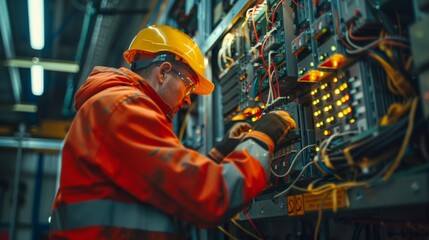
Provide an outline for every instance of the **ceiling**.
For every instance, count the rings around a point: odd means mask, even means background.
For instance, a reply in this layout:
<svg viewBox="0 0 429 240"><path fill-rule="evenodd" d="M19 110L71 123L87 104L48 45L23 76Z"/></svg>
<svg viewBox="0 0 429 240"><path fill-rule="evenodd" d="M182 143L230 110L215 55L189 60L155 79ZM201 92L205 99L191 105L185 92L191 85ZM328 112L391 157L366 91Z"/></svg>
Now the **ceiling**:
<svg viewBox="0 0 429 240"><path fill-rule="evenodd" d="M33 50L30 45L27 0L0 0L0 28L1 32L0 45L0 134L5 135L16 132L19 124L24 122L26 126L38 126L42 123L50 120L69 121L74 117L73 104L73 96L76 90L80 86L94 66L101 65L116 67L126 66L121 55L129 45L130 41L141 28L156 21L168 1L102 0L45 0L45 46L43 50ZM58 71L59 67L44 71L44 94L40 96L33 96L31 89L31 83L30 68L26 67L16 67L16 60L21 60L28 65L34 58L38 58L41 63L62 63L68 66L79 66L79 72L70 72Z"/></svg>

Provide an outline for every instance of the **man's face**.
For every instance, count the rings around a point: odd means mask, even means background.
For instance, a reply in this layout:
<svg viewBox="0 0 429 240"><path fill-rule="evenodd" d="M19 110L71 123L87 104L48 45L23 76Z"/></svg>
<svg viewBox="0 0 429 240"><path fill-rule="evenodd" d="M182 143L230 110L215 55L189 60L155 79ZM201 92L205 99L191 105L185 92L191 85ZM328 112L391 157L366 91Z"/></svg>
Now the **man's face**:
<svg viewBox="0 0 429 240"><path fill-rule="evenodd" d="M195 89L195 81L193 75L183 67L175 65L171 65L171 67L165 72L164 77L164 81L161 87L160 91L160 95L164 100L168 104L172 107L172 112L173 116L181 109L186 106L190 106L191 100L190 96Z"/></svg>

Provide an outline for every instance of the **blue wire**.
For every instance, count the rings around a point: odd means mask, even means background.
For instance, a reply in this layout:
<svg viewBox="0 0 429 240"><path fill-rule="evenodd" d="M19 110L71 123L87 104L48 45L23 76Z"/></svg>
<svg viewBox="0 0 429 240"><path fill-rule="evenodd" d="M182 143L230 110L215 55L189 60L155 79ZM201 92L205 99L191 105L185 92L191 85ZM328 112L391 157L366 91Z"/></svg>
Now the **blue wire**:
<svg viewBox="0 0 429 240"><path fill-rule="evenodd" d="M258 76L255 76L255 79L253 80L252 87L252 93L251 97L254 98L257 96L258 92L257 93L258 89L257 85L258 83Z"/></svg>

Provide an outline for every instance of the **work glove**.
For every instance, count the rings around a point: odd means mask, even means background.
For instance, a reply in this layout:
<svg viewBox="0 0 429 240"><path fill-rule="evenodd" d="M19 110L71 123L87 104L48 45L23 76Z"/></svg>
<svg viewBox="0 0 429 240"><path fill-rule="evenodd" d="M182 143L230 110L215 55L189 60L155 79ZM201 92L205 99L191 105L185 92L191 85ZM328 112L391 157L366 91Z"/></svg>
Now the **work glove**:
<svg viewBox="0 0 429 240"><path fill-rule="evenodd" d="M222 141L213 148L212 148L208 154L208 157L212 159L214 161L218 163L220 163L223 159L226 156L234 150L236 146L240 143L243 138L252 128L253 127L249 124L244 122L241 122L234 124L228 131Z"/></svg>
<svg viewBox="0 0 429 240"><path fill-rule="evenodd" d="M247 137L256 139L258 141L268 144L268 143L262 139L260 139L260 135L255 132L261 132L268 136L273 142L274 146L288 133L290 129L296 129L296 122L290 117L289 113L283 110L276 110L268 113L262 116L256 124L253 130L255 133L250 134L245 137ZM268 145L269 151L273 151Z"/></svg>

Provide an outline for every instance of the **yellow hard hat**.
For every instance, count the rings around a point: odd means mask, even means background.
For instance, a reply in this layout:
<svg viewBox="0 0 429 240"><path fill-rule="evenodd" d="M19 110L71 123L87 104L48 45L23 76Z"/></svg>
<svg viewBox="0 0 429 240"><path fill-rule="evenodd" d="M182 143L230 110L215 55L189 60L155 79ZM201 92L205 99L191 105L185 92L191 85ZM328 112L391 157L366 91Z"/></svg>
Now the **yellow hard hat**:
<svg viewBox="0 0 429 240"><path fill-rule="evenodd" d="M197 44L185 33L175 28L160 24L156 24L141 30L134 38L130 45L128 50L124 52L123 56L127 63L130 64L135 60L136 54L141 55L154 55L167 52L175 54L195 72L198 78L198 82L194 93L202 95L212 93L214 89L214 84L204 76L205 68L203 55Z"/></svg>

